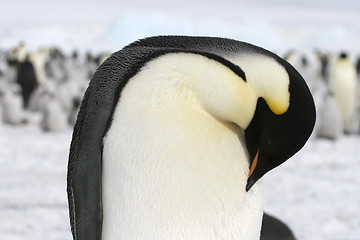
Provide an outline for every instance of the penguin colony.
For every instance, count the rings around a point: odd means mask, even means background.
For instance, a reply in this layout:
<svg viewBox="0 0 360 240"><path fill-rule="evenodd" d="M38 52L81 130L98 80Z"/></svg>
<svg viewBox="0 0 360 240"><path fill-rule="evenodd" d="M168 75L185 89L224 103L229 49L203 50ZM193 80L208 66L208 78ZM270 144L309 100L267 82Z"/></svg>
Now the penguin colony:
<svg viewBox="0 0 360 240"><path fill-rule="evenodd" d="M68 196L72 231L74 239L247 239L273 239L276 227L283 230L278 239L294 239L290 230L275 218L264 214L262 207L261 179L264 174L281 164L302 148L310 136L315 123L315 106L309 89L300 74L286 61L265 49L246 43L228 39L200 37L163 36L140 40L115 53L100 66L92 78L83 99L74 131L70 151L68 170Z"/></svg>
<svg viewBox="0 0 360 240"><path fill-rule="evenodd" d="M89 52L86 58L81 59L75 51L71 56L66 56L58 48L42 48L37 50L29 51L23 42L16 47L8 51L0 51L0 117L5 124L17 125L24 124L37 124L45 131L61 131L74 125L81 99L88 84L88 81L100 63L100 60L107 55L103 53L97 57L93 57Z"/></svg>
<svg viewBox="0 0 360 240"><path fill-rule="evenodd" d="M360 99L359 91L360 57L353 56L353 59L345 52L330 53L328 52L317 50L312 55L305 52L291 50L283 57L296 68L302 75L307 82L313 95L316 105L317 113L317 118L314 136L327 139L335 140L341 137L345 134L360 134Z"/></svg>
<svg viewBox="0 0 360 240"><path fill-rule="evenodd" d="M23 42L16 47L7 51L0 49L0 119L6 124L16 125L34 123L46 131L57 131L74 125L82 97L90 79L97 68L110 54L100 53L95 56L89 53L83 56L74 50L68 57L58 49L52 47L29 51ZM335 140L346 134L360 134L360 92L358 83L360 76L360 56L347 54L346 52L328 52L317 50L311 51L290 50L283 54L284 58L297 69L306 81L313 95L316 105L317 113L317 120L313 137ZM48 116L60 116L56 122L47 122ZM51 105L56 107L48 107L44 105Z"/></svg>

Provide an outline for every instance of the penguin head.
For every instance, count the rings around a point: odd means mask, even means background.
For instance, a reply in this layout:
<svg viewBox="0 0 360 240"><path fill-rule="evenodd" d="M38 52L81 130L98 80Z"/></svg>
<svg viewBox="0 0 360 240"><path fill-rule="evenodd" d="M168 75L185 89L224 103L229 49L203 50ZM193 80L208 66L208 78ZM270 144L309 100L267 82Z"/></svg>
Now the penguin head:
<svg viewBox="0 0 360 240"><path fill-rule="evenodd" d="M339 55L339 59L347 59L348 58L348 54L344 51L342 51Z"/></svg>
<svg viewBox="0 0 360 240"><path fill-rule="evenodd" d="M302 148L311 134L315 123L315 105L311 94L304 80L298 72L289 64L280 58L275 58L278 65L276 70L273 66L273 71L281 71L284 73L276 76L285 79L273 79L265 89L268 93L259 96L255 112L249 125L245 130L245 139L251 161L250 166L250 170L246 189L247 191L265 174L272 169L280 165ZM266 82L266 79L261 80Z"/></svg>
<svg viewBox="0 0 360 240"><path fill-rule="evenodd" d="M207 70L203 68L202 73L207 72L205 77L207 85L201 84L197 91L200 101L211 115L218 119L237 124L245 133L245 139L251 162L246 190L250 189L264 174L283 163L303 147L312 132L315 122L315 105L311 94L304 80L291 64L274 54L260 54L256 52L243 54L239 56L227 56L228 60L239 68L237 76L227 74L223 71L214 71L217 65L207 65ZM218 81L221 77L224 81Z"/></svg>

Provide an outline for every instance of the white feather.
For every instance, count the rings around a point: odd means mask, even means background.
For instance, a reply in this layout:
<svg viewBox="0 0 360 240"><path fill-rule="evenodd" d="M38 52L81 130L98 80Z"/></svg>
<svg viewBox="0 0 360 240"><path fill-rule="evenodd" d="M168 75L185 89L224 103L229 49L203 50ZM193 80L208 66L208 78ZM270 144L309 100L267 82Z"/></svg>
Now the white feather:
<svg viewBox="0 0 360 240"><path fill-rule="evenodd" d="M253 116L258 96L256 90L225 66L202 56L191 54L167 54L146 64L137 75L132 78L123 90L114 114L112 124L104 140L103 159L103 239L157 239L205 239L209 240L228 239L259 239L262 216L262 197L261 184L257 183L249 192L245 191L249 169L249 159L244 138L243 128L247 127ZM250 73L249 80L253 79Z"/></svg>
<svg viewBox="0 0 360 240"><path fill-rule="evenodd" d="M329 79L330 89L334 94L335 98L339 105L341 112L344 125L344 131L348 133L353 132L353 122L356 115L357 103L357 78L356 71L354 66L349 59L345 58L346 59L334 59L331 61Z"/></svg>

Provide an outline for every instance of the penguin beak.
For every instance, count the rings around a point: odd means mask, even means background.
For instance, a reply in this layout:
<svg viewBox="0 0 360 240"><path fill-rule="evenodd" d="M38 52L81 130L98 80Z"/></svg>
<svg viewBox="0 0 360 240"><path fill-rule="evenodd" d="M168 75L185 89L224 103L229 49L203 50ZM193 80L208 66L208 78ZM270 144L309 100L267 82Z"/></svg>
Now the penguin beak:
<svg viewBox="0 0 360 240"><path fill-rule="evenodd" d="M289 74L290 80L289 88L290 96L290 103L287 111L279 115L271 111L264 98L259 98L254 116L251 122L245 131L245 139L251 161L250 166L249 175L245 191L249 191L254 184L264 175L269 171L283 163L303 147L310 136L314 127L316 114L314 102L311 94L301 75L291 66L285 65L286 69Z"/></svg>
<svg viewBox="0 0 360 240"><path fill-rule="evenodd" d="M248 177L249 178L251 177L256 167L258 161L259 149L258 149L254 158L251 162L250 169L250 171Z"/></svg>

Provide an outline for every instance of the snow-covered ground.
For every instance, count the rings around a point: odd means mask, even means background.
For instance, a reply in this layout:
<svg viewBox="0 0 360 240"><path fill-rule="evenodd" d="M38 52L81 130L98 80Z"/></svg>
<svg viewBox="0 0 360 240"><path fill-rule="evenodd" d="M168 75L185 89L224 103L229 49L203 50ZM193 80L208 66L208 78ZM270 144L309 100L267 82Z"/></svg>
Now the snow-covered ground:
<svg viewBox="0 0 360 240"><path fill-rule="evenodd" d="M71 239L68 217L66 194L66 178L67 158L69 146L71 138L71 129L57 133L44 133L37 125L15 126L7 126L0 123L0 180L0 239L9 240L22 240L49 239L60 240Z"/></svg>
<svg viewBox="0 0 360 240"><path fill-rule="evenodd" d="M356 240L360 239L360 199L359 195L360 185L360 156L358 152L358 146L360 146L360 140L359 136L345 136L337 141L333 141L325 139L311 139L301 151L283 165L271 172L264 178L265 206L265 211L272 213L287 222L293 229L297 237L301 240L323 239L336 240Z"/></svg>
<svg viewBox="0 0 360 240"><path fill-rule="evenodd" d="M360 197L359 193L360 179L360 157L357 150L360 145L360 137L355 135L343 137L337 141L312 138L302 150L283 165L264 176L265 210L288 223L295 233L299 240L360 240ZM60 240L71 239L66 194L66 174L68 151L71 138L71 127L57 133L45 133L35 124L20 126L12 126L0 124L0 213L0 239L13 240L22 240L45 239Z"/></svg>
<svg viewBox="0 0 360 240"><path fill-rule="evenodd" d="M314 47L334 52L345 48L353 58L360 54L360 4L359 0L337 1L290 0L224 1L167 1L163 0L147 1L135 0L130 3L112 0L98 2L87 0L73 1L69 0L59 1L39 0L35 1L17 0L5 0L0 5L0 50L9 49L23 40L30 50L43 46L60 46L66 53L78 48L82 52L89 50L93 52L104 50L112 52L139 38L152 35L169 34L203 35L228 37L253 43L281 53L291 48L309 52ZM360 139L359 135L347 135L336 141L312 138L302 150L286 163L268 174L264 177L265 210L288 223L299 240L360 240L360 157L358 150ZM58 133L44 133L35 122L20 126L0 125L0 240L18 240L49 239L60 240L71 239L66 198L66 173L68 152L72 131L70 127Z"/></svg>

